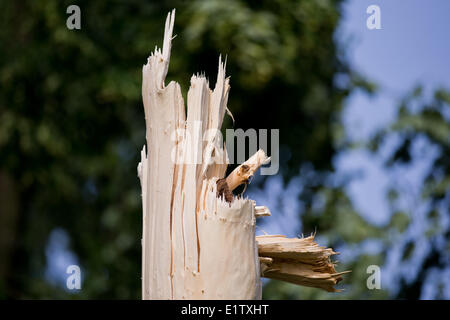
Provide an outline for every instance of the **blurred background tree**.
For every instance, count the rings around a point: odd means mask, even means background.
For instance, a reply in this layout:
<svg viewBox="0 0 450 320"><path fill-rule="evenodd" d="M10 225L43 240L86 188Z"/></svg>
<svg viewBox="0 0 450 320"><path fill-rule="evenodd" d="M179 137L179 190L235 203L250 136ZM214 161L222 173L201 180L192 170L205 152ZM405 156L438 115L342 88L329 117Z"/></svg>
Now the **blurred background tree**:
<svg viewBox="0 0 450 320"><path fill-rule="evenodd" d="M228 57L227 72L231 77L231 91L228 105L236 120L234 128L280 128L282 187L301 183L298 199L303 205L298 214L301 224L298 234L317 231L320 244L353 249L356 255L339 266L339 270L353 269L343 282L344 294L331 294L272 281L265 285L264 297L294 299L317 298L418 298L427 269L448 265L448 257L442 254L448 246L448 228L443 231L438 222L449 202L449 119L443 115L449 103L447 92L437 91L434 100L413 114L407 106L416 100L404 99L396 124L380 133L368 144L376 153L388 136L399 135L402 139L387 166L411 162L410 147L414 139L429 139L438 150L421 197L415 199L429 206L429 227L420 239L411 231L409 240L404 242L404 262L417 241L436 242L435 248L418 277L404 283L398 294L383 290L366 290L367 265L385 263L385 249L375 253L358 250L367 239L373 239L388 248L412 228L410 214L398 210L395 202L403 191L394 184L390 193L394 213L390 226L376 227L364 220L355 209L344 188L350 177L337 176L332 161L339 152L354 147L346 139L340 118L346 97L358 87L371 94L376 88L351 68L345 51L333 36L341 18L341 1L287 0L265 1L90 1L1 1L0 44L3 55L0 68L0 298L83 298L140 299L141 212L140 191L136 168L145 136L144 114L141 99L141 68L155 45L161 46L165 16L173 8L177 9L175 31L178 35L173 45L171 64L167 79L178 81L186 91L192 73L203 71L212 78L216 76L219 53ZM82 290L72 293L65 289L65 267L75 262L82 267ZM71 3L81 7L81 30L68 30L66 9ZM267 179L259 178L252 186L254 193L265 188ZM347 79L343 85L337 78ZM270 207L274 214L278 207ZM224 126L231 127L229 119Z"/></svg>
<svg viewBox="0 0 450 320"><path fill-rule="evenodd" d="M450 93L443 89L436 89L430 98L423 92L422 87L417 87L400 101L393 123L377 132L364 144L356 146L348 143L339 151L358 148L367 150L384 159L386 169L392 177L386 192L391 215L390 222L384 226L378 227L366 223L356 212L341 186L337 188L324 186L320 186L313 197L312 204L301 214L304 226L317 225L322 240L334 247L353 252L340 267L354 271L345 277L342 294L332 294L279 282L272 282L265 286L265 298L356 299L418 299L424 296L424 292L430 286L434 287L434 297L440 299L448 299L446 291L450 261L450 225L449 221L450 177ZM385 266L390 275L384 279L398 282L398 286L392 285L390 290L367 290L366 281L369 275L366 268L371 265ZM407 176L411 167L424 159L427 164L421 174L423 182L418 191L411 184ZM391 255L395 265L387 266L387 255ZM375 246L377 250L370 250L370 245Z"/></svg>

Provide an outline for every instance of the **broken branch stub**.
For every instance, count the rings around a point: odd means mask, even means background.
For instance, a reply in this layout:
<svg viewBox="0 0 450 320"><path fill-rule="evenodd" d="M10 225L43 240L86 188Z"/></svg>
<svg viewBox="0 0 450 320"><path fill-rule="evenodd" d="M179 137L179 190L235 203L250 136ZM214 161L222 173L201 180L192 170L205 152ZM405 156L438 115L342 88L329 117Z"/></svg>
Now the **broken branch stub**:
<svg viewBox="0 0 450 320"><path fill-rule="evenodd" d="M320 256L329 258L330 249L322 249L310 244L313 253L301 246L295 246L281 237L272 237L270 241L263 237L255 237L256 217L270 215L270 211L264 206L256 206L255 202L247 198L233 196L232 192L238 185L248 182L258 168L270 160L261 149L225 178L228 159L226 149L217 135L204 133L220 131L225 113L230 88L229 79L225 77L225 65L219 56L217 81L214 90L210 90L208 80L202 75L193 75L187 97L187 111L186 115L180 85L172 81L166 87L165 80L169 66L175 10L167 16L162 51L156 47L143 68L143 78L142 91L146 124L146 146L142 148L138 172L142 190L143 223L142 236L142 299L261 299L261 269L264 276L329 290L329 285L339 277ZM305 271L305 265L309 266L310 274Z"/></svg>
<svg viewBox="0 0 450 320"><path fill-rule="evenodd" d="M339 292L333 287L342 280L341 275L349 272L336 272L335 266L331 261L330 257L336 254L332 249L321 247L314 241L314 236L303 238L287 238L282 235L266 235L262 236L257 236L258 248L260 261L264 261L264 267L262 264L261 275L265 277L284 281L300 285L319 288L331 292Z"/></svg>
<svg viewBox="0 0 450 320"><path fill-rule="evenodd" d="M251 177L253 177L255 173L259 168L262 165L266 164L270 162L270 157L267 157L263 149L259 149L256 153L243 163L237 167L232 171L228 177L217 180L217 193L218 197L224 197L225 200L230 203L233 199L233 195L232 191L240 185L243 184L248 184Z"/></svg>
<svg viewBox="0 0 450 320"><path fill-rule="evenodd" d="M270 162L270 157L267 157L264 151L261 149L256 152L256 153L243 163L233 170L230 174L226 179L230 191L233 191L235 188L244 183L248 183L249 179L253 176L260 166L266 164Z"/></svg>

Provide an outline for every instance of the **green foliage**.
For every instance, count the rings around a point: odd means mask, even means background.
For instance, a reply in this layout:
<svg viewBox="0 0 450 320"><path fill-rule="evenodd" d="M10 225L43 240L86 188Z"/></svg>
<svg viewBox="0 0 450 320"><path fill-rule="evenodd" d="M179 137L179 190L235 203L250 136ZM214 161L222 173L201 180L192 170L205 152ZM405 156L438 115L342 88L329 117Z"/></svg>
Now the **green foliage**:
<svg viewBox="0 0 450 320"><path fill-rule="evenodd" d="M393 227L397 229L400 233L404 232L407 228L410 222L410 219L408 215L402 212L395 212L392 216L390 224L390 227Z"/></svg>
<svg viewBox="0 0 450 320"><path fill-rule="evenodd" d="M397 297L402 298L417 298L420 293L420 287L427 273L432 270L443 270L447 267L450 226L445 220L449 213L450 179L450 163L448 155L450 154L450 119L449 115L450 105L449 92L444 89L438 89L430 96L421 87L417 87L405 97L400 105L397 118L390 127L380 131L376 137L375 150L394 134L401 139L386 162L387 169L411 165L417 158L428 159L430 163L425 170L423 182L417 194L413 193L403 184L397 184L394 188L395 193L414 197L414 204L407 214L398 212L393 215L391 223L397 227L400 232L412 228L413 220L408 217L413 216L417 220L420 214L419 207L424 207L425 214L420 223L425 226L423 232L414 234L414 239L410 239L403 248L402 259L408 263L410 258L415 252L418 242L426 241L430 247L430 251L423 264L418 276L410 283L406 284ZM413 147L422 141L422 147Z"/></svg>

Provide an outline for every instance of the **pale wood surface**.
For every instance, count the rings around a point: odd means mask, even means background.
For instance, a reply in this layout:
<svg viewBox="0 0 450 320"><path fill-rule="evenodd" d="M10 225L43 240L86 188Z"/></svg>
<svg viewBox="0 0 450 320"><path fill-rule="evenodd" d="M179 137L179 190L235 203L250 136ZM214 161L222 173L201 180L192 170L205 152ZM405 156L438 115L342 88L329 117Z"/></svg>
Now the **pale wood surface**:
<svg viewBox="0 0 450 320"><path fill-rule="evenodd" d="M209 84L204 75L193 75L187 97L187 118L184 109L184 103L179 84L171 82L165 87L165 78L169 65L174 16L173 11L166 20L163 50L155 49L143 69L143 86L142 90L146 121L148 151L143 147L138 172L142 188L143 217L142 292L144 299L255 299L261 297L260 269L255 236L255 218L253 201L246 199L233 199L231 204L217 197L216 181L224 177L227 166L227 153L217 132L221 127L226 110L229 88L229 79L225 77L225 64L219 59L217 81L214 90L209 89Z"/></svg>
<svg viewBox="0 0 450 320"><path fill-rule="evenodd" d="M193 75L187 97L187 116L179 83L171 81L166 87L165 80L169 66L175 13L173 10L167 17L162 51L156 47L143 68L142 92L146 122L146 143L141 152L141 160L137 168L142 190L143 224L142 235L142 299L261 299L261 276L319 288L334 292L334 286L341 278L330 259L335 253L330 249L319 247L312 238L290 239L283 236L255 236L256 217L270 216L270 210L249 199L229 194L229 202L217 192L217 180L225 181L230 192L240 184L247 183L260 166L270 161L262 149L238 167L225 179L228 157L219 133L227 107L228 94L230 89L229 80L225 75L225 65L219 56L217 83L212 91L205 75Z"/></svg>
<svg viewBox="0 0 450 320"><path fill-rule="evenodd" d="M335 268L335 264L331 261L330 257L336 254L332 249L319 246L314 240L314 236L303 238L287 238L282 235L264 235L256 237L258 244L258 250L262 266L261 271L263 277L281 280L300 285L319 288L331 292L335 292L340 291L333 287L342 279L341 275L349 272L336 272Z"/></svg>

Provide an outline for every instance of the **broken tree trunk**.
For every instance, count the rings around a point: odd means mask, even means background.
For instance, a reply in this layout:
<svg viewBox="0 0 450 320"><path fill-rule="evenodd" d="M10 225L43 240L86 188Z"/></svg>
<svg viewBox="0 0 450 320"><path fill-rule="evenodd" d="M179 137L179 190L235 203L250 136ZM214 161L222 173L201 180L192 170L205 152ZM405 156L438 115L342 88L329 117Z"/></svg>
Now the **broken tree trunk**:
<svg viewBox="0 0 450 320"><path fill-rule="evenodd" d="M310 239L288 239L281 236L255 236L256 217L271 215L265 206L258 206L250 199L233 196L232 191L239 185L247 182L259 167L270 160L263 151L259 151L225 178L228 159L220 133L230 88L229 79L225 77L225 64L219 59L217 81L214 90L209 89L208 80L202 75L193 75L187 97L187 117L179 83L171 82L166 86L165 81L169 65L174 18L174 11L167 16L162 53L157 47L144 66L142 91L146 123L146 141L148 152L144 146L138 168L142 191L143 218L142 257L142 299L261 299L261 275L294 283L316 287L331 291L340 278L329 258L335 252L318 246Z"/></svg>

